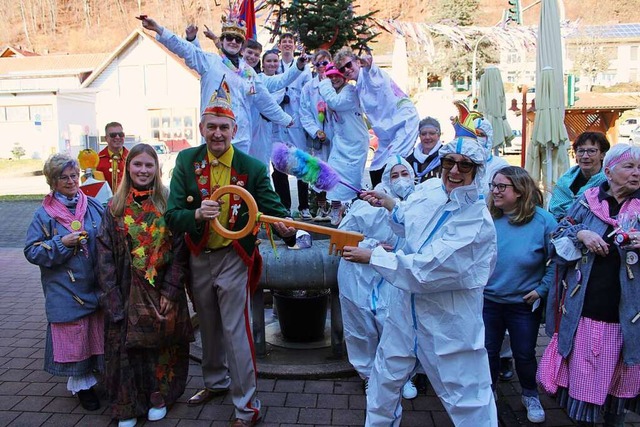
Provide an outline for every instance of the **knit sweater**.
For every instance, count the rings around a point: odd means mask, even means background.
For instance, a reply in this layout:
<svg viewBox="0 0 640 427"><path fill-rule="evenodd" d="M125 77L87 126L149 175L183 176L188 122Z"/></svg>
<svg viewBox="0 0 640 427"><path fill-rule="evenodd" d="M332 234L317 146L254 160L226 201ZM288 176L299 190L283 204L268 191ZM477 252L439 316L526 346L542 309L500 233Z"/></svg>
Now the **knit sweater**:
<svg viewBox="0 0 640 427"><path fill-rule="evenodd" d="M529 223L521 225L510 224L508 215L493 220L496 229L498 254L496 266L485 288L484 293L485 298L498 303L510 304L523 302L523 296L535 289L542 298L546 297L554 276L554 265L545 266L549 255L550 233L554 231L557 224L552 215L541 208L536 206L535 215Z"/></svg>

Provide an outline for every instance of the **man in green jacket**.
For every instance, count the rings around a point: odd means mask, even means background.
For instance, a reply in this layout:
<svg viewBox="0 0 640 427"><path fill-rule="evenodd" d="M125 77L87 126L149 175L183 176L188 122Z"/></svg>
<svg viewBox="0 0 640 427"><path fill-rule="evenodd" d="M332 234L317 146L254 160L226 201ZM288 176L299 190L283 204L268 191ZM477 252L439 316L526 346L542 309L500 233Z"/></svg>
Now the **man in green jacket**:
<svg viewBox="0 0 640 427"><path fill-rule="evenodd" d="M230 389L235 408L235 427L253 426L260 420L260 402L256 396L256 364L250 325L249 305L251 293L257 284L260 276L262 263L255 236L251 234L237 241L228 240L213 230L211 221L217 217L223 227L233 230L242 229L248 221L247 208L236 195L226 195L217 200L210 200L209 196L219 187L227 185L241 185L253 195L260 211L268 215L285 217L289 214L273 190L264 164L232 147L231 142L237 128L228 93L223 84L202 114L199 127L206 144L179 152L172 178L166 218L171 229L178 233L185 233L190 250L191 294L199 319L203 350L202 367L205 388L188 400L189 405L203 404ZM290 247L295 244L295 229L276 222L274 229Z"/></svg>

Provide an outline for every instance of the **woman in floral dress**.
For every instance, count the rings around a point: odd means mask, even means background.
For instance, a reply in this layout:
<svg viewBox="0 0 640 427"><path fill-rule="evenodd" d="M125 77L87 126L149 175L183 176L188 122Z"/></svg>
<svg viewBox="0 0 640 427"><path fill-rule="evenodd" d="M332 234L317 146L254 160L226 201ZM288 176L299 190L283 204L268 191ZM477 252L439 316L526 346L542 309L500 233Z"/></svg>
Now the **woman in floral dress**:
<svg viewBox="0 0 640 427"><path fill-rule="evenodd" d="M193 338L184 285L188 252L182 237L172 236L163 218L168 192L161 181L157 154L149 144L138 144L132 148L127 159L125 177L105 213L98 238L99 258L99 280L102 291L102 301L107 319L105 333L105 382L113 418L119 419L119 427L134 427L139 416L145 416L151 421L162 419L166 414L166 407L172 405L184 391L188 373L189 357L189 343Z"/></svg>

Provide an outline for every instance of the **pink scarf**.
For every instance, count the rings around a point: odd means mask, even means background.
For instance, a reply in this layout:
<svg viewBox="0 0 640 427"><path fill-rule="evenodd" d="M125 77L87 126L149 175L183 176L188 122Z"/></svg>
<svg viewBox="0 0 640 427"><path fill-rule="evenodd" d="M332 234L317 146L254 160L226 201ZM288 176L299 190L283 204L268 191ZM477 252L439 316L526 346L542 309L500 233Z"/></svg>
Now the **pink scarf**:
<svg viewBox="0 0 640 427"><path fill-rule="evenodd" d="M54 193L52 192L45 196L42 205L48 215L54 219L66 228L70 232L80 231L84 230L84 219L87 209L87 196L82 191L78 191L78 202L76 206L75 214L72 214L70 210L54 196ZM72 229L71 224L74 221L80 221L81 227L77 230Z"/></svg>
<svg viewBox="0 0 640 427"><path fill-rule="evenodd" d="M594 187L584 191L585 198L592 212L600 219L606 223L613 226L615 229L619 227L618 221L610 217L609 210L609 203L605 200L600 200L598 196L601 187ZM618 217L629 212L636 215L640 213L640 199L636 198L632 198L624 201L619 212Z"/></svg>

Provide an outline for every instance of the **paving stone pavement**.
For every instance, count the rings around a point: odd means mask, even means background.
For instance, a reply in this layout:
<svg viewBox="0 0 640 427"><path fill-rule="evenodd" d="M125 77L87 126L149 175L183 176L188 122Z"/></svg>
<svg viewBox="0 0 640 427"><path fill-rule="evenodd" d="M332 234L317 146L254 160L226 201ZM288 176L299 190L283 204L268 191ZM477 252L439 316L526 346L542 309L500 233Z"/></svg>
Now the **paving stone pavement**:
<svg viewBox="0 0 640 427"><path fill-rule="evenodd" d="M103 396L101 409L94 412L85 411L66 389L66 378L52 376L42 370L46 321L44 314L44 304L38 268L25 261L22 250L25 231L39 202L0 202L0 213L3 219L0 228L0 426L24 427L47 426L117 426L111 418ZM316 380L258 379L258 394L263 406L263 427L314 426L359 426L364 424L365 400L360 380L355 377ZM139 422L139 426L175 427L227 426L234 413L230 396L220 397L201 407L188 407L185 400L203 385L199 365L192 360L186 392L163 420L155 422ZM404 408L402 427L447 427L453 425L430 387L427 394L402 403ZM526 414L520 402L520 388L517 382L500 383L498 409L502 427L527 426ZM574 425L550 397L542 395L541 399L548 418L543 426L561 427ZM629 414L627 426L640 427L640 416ZM549 338L540 335L537 351L541 354Z"/></svg>

